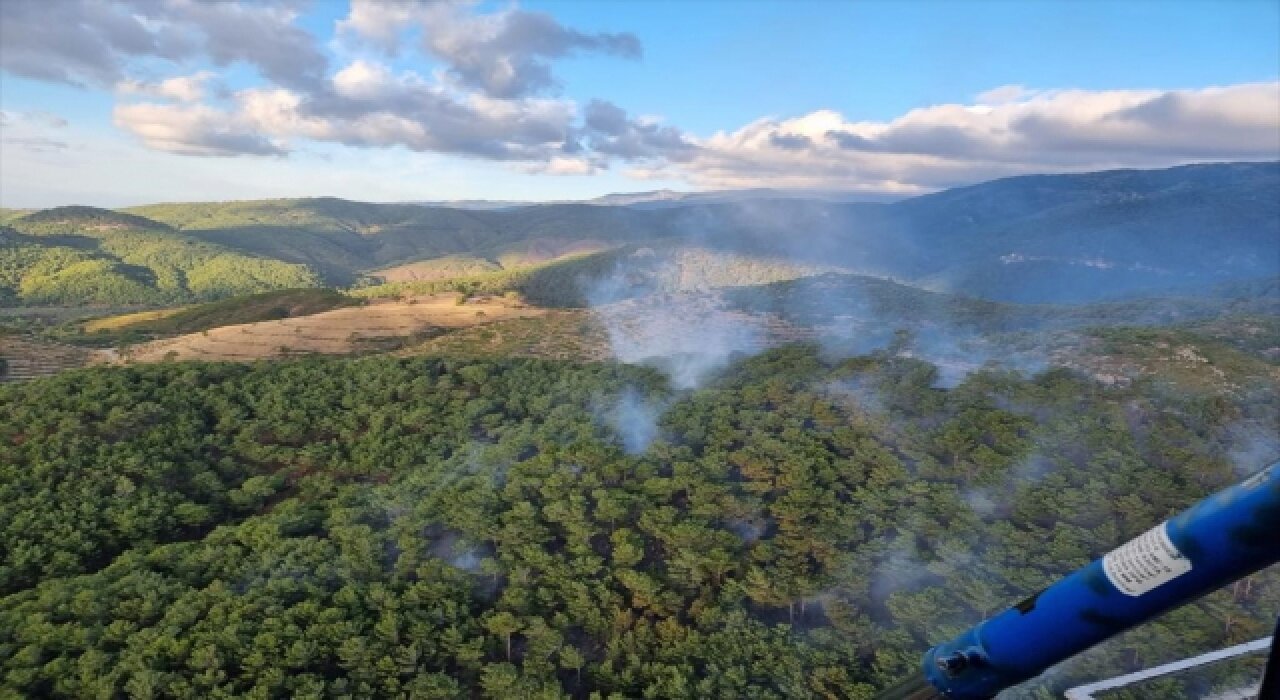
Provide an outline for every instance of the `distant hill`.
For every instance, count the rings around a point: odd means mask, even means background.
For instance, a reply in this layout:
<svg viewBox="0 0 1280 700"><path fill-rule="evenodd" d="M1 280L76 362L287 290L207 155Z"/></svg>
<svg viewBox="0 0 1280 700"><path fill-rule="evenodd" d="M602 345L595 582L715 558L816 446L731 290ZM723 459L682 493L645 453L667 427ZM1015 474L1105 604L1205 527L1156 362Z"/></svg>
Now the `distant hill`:
<svg viewBox="0 0 1280 700"><path fill-rule="evenodd" d="M890 203L847 200L848 196L756 190L732 193L640 193L585 202L475 209L411 204L372 204L329 198L148 205L117 213L81 208L61 208L12 218L0 262L0 291L8 300L179 300L318 283L347 286L370 276L399 280L438 278L468 259L464 274L517 269L569 256L630 246L682 246L734 260L776 261L777 273L756 274L748 284L791 278L791 268L857 273L988 300L1027 303L1082 303L1153 295L1204 296L1235 286L1268 283L1280 276L1280 163L1201 164L1163 170L1015 177Z"/></svg>
<svg viewBox="0 0 1280 700"><path fill-rule="evenodd" d="M936 281L945 287L984 297L1023 301L1079 301L1161 291L1206 291L1226 281L1273 277L1280 274L1280 163L1244 163L1188 166L1156 171L1125 170L1075 175L1018 177L918 198L892 206L916 247L917 279Z"/></svg>
<svg viewBox="0 0 1280 700"><path fill-rule="evenodd" d="M486 269L476 266L474 260L449 257L413 265L400 266L375 272L387 282L355 290L352 294L373 298L454 291L470 294L497 294L516 291L537 304L555 307L578 307L653 294L678 294L794 280L833 271L831 267L796 263L782 257L721 251L682 244L679 240L665 239L652 245L631 245L602 250L586 250L504 269ZM448 270L460 270L461 274L443 274Z"/></svg>
<svg viewBox="0 0 1280 700"><path fill-rule="evenodd" d="M496 260L513 247L537 246L543 239L553 239L561 247L572 241L588 239L605 246L663 234L670 228L660 220L671 216L639 217L628 209L577 204L484 211L404 204L370 204L330 198L195 204L166 204L133 208L127 211L163 222L195 238L264 256L311 266L332 284L351 284L361 272L450 255L469 254Z"/></svg>
<svg viewBox="0 0 1280 700"><path fill-rule="evenodd" d="M33 213L36 210L22 209L0 208L0 225L6 224L10 221Z"/></svg>
<svg viewBox="0 0 1280 700"><path fill-rule="evenodd" d="M138 216L87 207L59 207L12 219L8 227L0 228L0 304L43 304L66 305L93 304L167 304L216 299L232 295L320 284L319 278L304 266L247 254L182 235L161 223Z"/></svg>
<svg viewBox="0 0 1280 700"><path fill-rule="evenodd" d="M901 200L902 196L871 193L813 190L787 190L763 188L751 189L684 192L673 191L668 189L644 192L610 194L587 201L592 204L612 206L628 206L638 208L657 208L697 203L728 203L761 200L808 200L832 203L879 202L891 202Z"/></svg>
<svg viewBox="0 0 1280 700"><path fill-rule="evenodd" d="M754 188L750 189L698 191L678 191L667 189L633 192L613 193L582 201L566 200L538 201L516 200L430 200L411 203L428 206L470 210L492 210L583 203L601 206L627 206L641 208L654 208L691 203L726 202L760 199L808 199L835 202L888 202L902 200L903 196L871 193L812 190Z"/></svg>
<svg viewBox="0 0 1280 700"><path fill-rule="evenodd" d="M378 281L389 283L426 281L468 276L496 271L501 269L500 265L486 259L465 255L448 255L436 258L392 266L369 272L370 277Z"/></svg>
<svg viewBox="0 0 1280 700"><path fill-rule="evenodd" d="M1193 323L1226 317L1266 317L1280 315L1280 296L1264 285L1238 289L1235 296L1159 297L1070 305L1024 304L991 301L973 297L926 290L888 280L850 274L823 274L765 284L731 288L725 294L730 306L739 310L777 313L787 321L801 325L829 325L843 323L878 326L945 325L955 329L986 333L1129 325L1162 326Z"/></svg>

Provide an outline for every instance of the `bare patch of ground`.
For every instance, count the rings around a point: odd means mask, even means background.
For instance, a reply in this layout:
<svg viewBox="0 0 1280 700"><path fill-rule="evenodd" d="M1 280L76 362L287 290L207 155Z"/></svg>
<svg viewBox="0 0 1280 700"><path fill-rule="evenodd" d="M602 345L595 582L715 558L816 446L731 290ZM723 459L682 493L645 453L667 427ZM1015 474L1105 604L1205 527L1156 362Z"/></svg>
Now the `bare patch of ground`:
<svg viewBox="0 0 1280 700"><path fill-rule="evenodd" d="M135 345L121 351L120 361L151 362L166 360L252 360L312 353L345 354L378 347L378 342L409 337L441 329L458 329L514 319L533 318L545 315L546 311L509 298L483 297L460 303L458 294L438 294L401 301L376 302L365 306L343 308L305 316L214 328L207 331Z"/></svg>

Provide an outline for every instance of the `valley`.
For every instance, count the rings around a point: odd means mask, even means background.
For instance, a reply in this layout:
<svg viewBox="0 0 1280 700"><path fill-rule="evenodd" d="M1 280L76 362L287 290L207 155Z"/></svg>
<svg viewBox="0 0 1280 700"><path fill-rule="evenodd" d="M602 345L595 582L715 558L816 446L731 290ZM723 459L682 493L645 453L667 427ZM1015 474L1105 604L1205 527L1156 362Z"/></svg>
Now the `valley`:
<svg viewBox="0 0 1280 700"><path fill-rule="evenodd" d="M0 700L1280 700L1280 408L1280 4L1275 0L1036 0L569 2L562 0L0 0Z"/></svg>
<svg viewBox="0 0 1280 700"><path fill-rule="evenodd" d="M5 690L68 697L148 680L172 695L362 689L352 695L431 697L749 697L867 697L913 667L929 642L975 621L1280 453L1280 268L1272 204L1254 196L1280 182L1274 163L1006 180L887 204L800 197L666 198L467 209L315 199L6 212L0 240L0 662ZM1275 571L1178 611L1177 624L1131 632L1011 695L1031 699L1078 682L1263 633L1280 595ZM221 671L122 676L122 669L172 665ZM1236 683L1239 669L1159 695ZM1210 226L1217 195L1236 209ZM1178 197L1178 230L1159 212Z"/></svg>

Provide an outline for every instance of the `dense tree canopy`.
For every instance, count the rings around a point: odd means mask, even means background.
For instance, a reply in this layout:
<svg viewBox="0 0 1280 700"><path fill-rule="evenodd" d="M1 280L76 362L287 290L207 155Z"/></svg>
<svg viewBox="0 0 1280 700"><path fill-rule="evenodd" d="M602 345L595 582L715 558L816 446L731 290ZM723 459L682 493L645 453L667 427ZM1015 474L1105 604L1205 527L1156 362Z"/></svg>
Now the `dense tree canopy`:
<svg viewBox="0 0 1280 700"><path fill-rule="evenodd" d="M936 370L923 362L884 355L833 361L812 347L788 347L745 360L705 390L675 393L645 368L526 360L393 359L305 360L250 365L184 364L81 370L0 390L0 696L113 697L711 698L864 697L916 666L920 652L1237 478L1226 456L1228 431L1242 422L1275 420L1271 398L1172 395L1149 383L1107 388L1058 369L1032 378L980 371L949 392L935 389ZM1280 582L1272 572L1216 594L1111 643L1041 683L1051 688L1260 636L1280 601ZM629 449L611 407L624 394L666 409L646 450ZM1175 698L1186 689L1174 682L1159 691Z"/></svg>

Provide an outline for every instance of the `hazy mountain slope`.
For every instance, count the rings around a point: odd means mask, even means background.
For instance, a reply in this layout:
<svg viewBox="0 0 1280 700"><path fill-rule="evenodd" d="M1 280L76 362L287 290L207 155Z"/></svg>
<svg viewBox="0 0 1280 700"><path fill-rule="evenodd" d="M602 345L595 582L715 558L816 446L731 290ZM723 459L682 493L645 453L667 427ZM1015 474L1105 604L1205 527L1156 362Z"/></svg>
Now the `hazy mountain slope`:
<svg viewBox="0 0 1280 700"><path fill-rule="evenodd" d="M567 247L574 241L586 239L600 244L666 234L660 221L670 215L638 215L625 209L577 204L552 205L500 211L479 211L399 204L370 204L330 198L195 204L169 204L140 207L128 210L169 224L194 237L252 253L312 266L333 283L344 284L354 280L358 272L419 260L464 253L478 253L497 257L512 248L536 247L541 239L552 239L553 247Z"/></svg>
<svg viewBox="0 0 1280 700"><path fill-rule="evenodd" d="M313 267L332 283L349 283L360 270L470 250L497 242L498 234L492 227L474 220L469 211L412 205L363 203L330 198L211 203L160 204L128 210L164 222L192 237L244 251Z"/></svg>
<svg viewBox="0 0 1280 700"><path fill-rule="evenodd" d="M728 250L755 249L893 278L930 288L1007 301L1075 303L1151 293L1205 293L1225 282L1275 277L1280 268L1280 163L1192 165L1160 171L1127 171L1011 178L888 204L833 204L810 200L760 200L684 207L676 229L706 245Z"/></svg>
<svg viewBox="0 0 1280 700"><path fill-rule="evenodd" d="M1116 171L1086 174L1013 178L914 199L890 206L899 224L920 249L947 253L917 259L917 264L948 287L986 297L1024 301L1085 300L1163 289L1205 289L1222 281L1280 275L1280 163L1238 164L1191 166L1155 171Z"/></svg>
<svg viewBox="0 0 1280 700"><path fill-rule="evenodd" d="M245 254L179 234L163 224L141 217L87 207L59 207L11 220L11 227L0 234L0 299L8 303L79 304L125 304L168 303L211 299L274 289L315 286L320 280L305 266Z"/></svg>
<svg viewBox="0 0 1280 700"><path fill-rule="evenodd" d="M784 257L719 251L669 240L651 245L632 245L563 256L547 261L498 270L481 271L453 276L423 276L417 279L403 279L353 290L354 295L371 298L402 296L450 291L468 294L498 294L517 291L533 303L554 307L580 307L655 294L678 294L791 280L837 270L828 266L796 263Z"/></svg>
<svg viewBox="0 0 1280 700"><path fill-rule="evenodd" d="M773 196L767 191L751 197L725 198L683 197L656 207L563 203L490 210L472 210L410 204L370 204L331 198L147 206L128 210L180 229L187 236L243 252L311 266L332 284L351 284L362 272L451 255L470 255L507 265L511 250L542 260L541 251L573 251L676 240L709 250L779 258L793 265L825 265L994 300L1075 303L1157 293L1205 294L1217 285L1280 276L1280 163L1237 163L1188 166L1163 170L1015 177L887 204Z"/></svg>
<svg viewBox="0 0 1280 700"><path fill-rule="evenodd" d="M824 325L852 320L904 326L919 323L942 324L985 332L1074 328L1091 326L1184 324L1225 317L1261 317L1280 314L1280 297L1263 288L1241 289L1239 296L1159 297L1074 305L1028 304L989 301L975 297L926 290L882 279L850 274L825 274L767 284L737 287L725 292L732 308L777 313L790 322L806 325Z"/></svg>
<svg viewBox="0 0 1280 700"><path fill-rule="evenodd" d="M26 209L17 209L0 207L0 224L5 224L14 219L33 213L34 210Z"/></svg>

